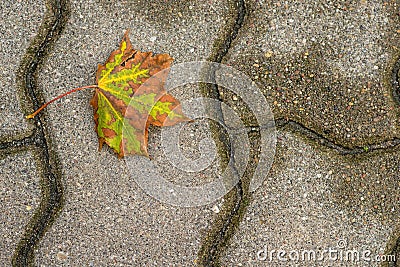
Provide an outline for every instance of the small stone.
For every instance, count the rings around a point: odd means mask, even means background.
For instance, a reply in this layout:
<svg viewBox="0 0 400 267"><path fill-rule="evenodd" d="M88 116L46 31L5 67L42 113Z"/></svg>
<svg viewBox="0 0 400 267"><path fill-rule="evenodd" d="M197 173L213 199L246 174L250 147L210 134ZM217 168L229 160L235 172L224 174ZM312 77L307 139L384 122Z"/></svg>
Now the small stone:
<svg viewBox="0 0 400 267"><path fill-rule="evenodd" d="M219 213L220 211L219 207L216 205L215 204L212 208L212 211L215 213Z"/></svg>
<svg viewBox="0 0 400 267"><path fill-rule="evenodd" d="M265 53L265 57L268 58L272 57L273 54L272 51L268 51Z"/></svg>
<svg viewBox="0 0 400 267"><path fill-rule="evenodd" d="M63 252L61 251L57 253L57 259L63 261L67 259L67 255Z"/></svg>
<svg viewBox="0 0 400 267"><path fill-rule="evenodd" d="M238 99L236 95L233 95L232 98L234 101L237 101Z"/></svg>
<svg viewBox="0 0 400 267"><path fill-rule="evenodd" d="M156 36L151 36L149 40L152 42L155 42L157 38Z"/></svg>
<svg viewBox="0 0 400 267"><path fill-rule="evenodd" d="M27 212L28 210L29 212L32 208L32 206L28 205L26 207Z"/></svg>

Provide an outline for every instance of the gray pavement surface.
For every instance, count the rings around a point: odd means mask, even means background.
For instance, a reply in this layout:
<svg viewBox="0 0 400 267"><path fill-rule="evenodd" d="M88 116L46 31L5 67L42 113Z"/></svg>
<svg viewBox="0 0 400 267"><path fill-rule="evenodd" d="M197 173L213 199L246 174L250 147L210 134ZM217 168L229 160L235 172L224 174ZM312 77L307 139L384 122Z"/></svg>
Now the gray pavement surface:
<svg viewBox="0 0 400 267"><path fill-rule="evenodd" d="M307 139L287 131L279 131L276 160L269 176L262 187L253 196L253 201L247 211L237 233L234 237L223 259L223 266L365 266L379 266L374 257L387 254L387 243L396 228L399 219L398 194L399 183L397 169L400 156L398 152L382 153L365 158L358 156L343 156L323 147L310 144ZM320 254L330 248L345 255L347 251L356 250L361 259L357 262L351 260L347 261L344 255L342 261L336 253L331 259L328 253ZM302 259L303 251L315 251L317 260L309 259L307 255ZM371 261L363 260L361 254L369 249ZM279 250L287 252L281 259L276 255Z"/></svg>
<svg viewBox="0 0 400 267"><path fill-rule="evenodd" d="M63 170L66 203L60 217L46 235L37 251L36 266L133 266L193 266L202 238L215 214L212 209L214 205L196 208L176 208L160 203L142 191L130 174L124 161L119 159L106 145L99 153L97 137L93 124L93 110L89 103L93 91L83 91L63 99L47 109L48 127L55 141ZM130 38L133 46L143 51L153 51L157 53L170 53L176 63L198 60L206 60L211 50L216 35L228 16L225 1L213 1L211 10L209 4L194 0L183 8L170 2L166 4L158 2L132 5L127 2L76 2L72 4L71 16L64 32L48 59L39 78L40 85L49 99L71 88L94 83L97 64L105 61L110 53L117 48L126 29L130 29ZM198 173L190 174L180 172L170 164L166 163L160 147L160 130L152 127L149 142L149 153L166 178L182 184L186 182L198 182ZM196 96L189 86L171 92L181 100ZM197 128L191 126L182 133L188 135L184 142L185 147L193 146L193 138L202 138L201 134L189 134ZM202 176L209 180L213 174L213 170L206 170ZM204 132L205 123L198 123L197 132Z"/></svg>
<svg viewBox="0 0 400 267"><path fill-rule="evenodd" d="M399 2L394 0L382 1L259 1L246 1L247 15L238 36L233 42L224 62L250 76L264 94L276 118L294 121L301 127L314 131L320 138L345 147L361 147L399 138L399 107L392 98L391 71L399 55ZM35 249L34 265L42 266L195 266L199 250L224 205L224 200L193 208L174 207L160 202L147 194L138 186L125 161L120 159L106 146L99 152L90 101L92 90L72 94L49 106L43 114L51 152L57 154L61 171L65 203L62 211ZM250 203L236 232L221 253L221 266L315 266L309 261L280 261L275 253L273 261L257 259L257 253L266 248L267 255L272 250L298 251L311 250L319 251L344 245L343 249L370 250L372 256L388 254L399 235L399 157L398 146L355 155L343 155L302 133L295 133L292 128L279 126L275 161L263 185L252 195ZM207 59L233 16L229 1L97 1L72 1L70 17L62 34L51 50L38 77L38 88L47 100L76 87L94 84L96 69L118 45L126 29L130 29L130 38L134 47L140 50L171 54L176 63ZM38 158L29 148L11 149L1 146L6 141L29 135L33 126L24 119L25 98L17 91L16 72L25 52L40 26L45 10L45 2L3 1L0 5L1 19L0 48L0 86L2 90L0 102L0 224L0 266L10 266L13 253L26 225L40 202ZM160 139L162 130L152 127L149 138L149 152L156 167L171 182L192 186L209 182L222 172L218 159L212 160L213 165L199 172L184 172L165 160ZM200 120L186 126L180 134L182 153L192 160L201 155L200 140L211 137L207 122ZM241 115L244 122L252 126L255 120L238 97L224 91L222 99ZM172 92L180 101L200 96L196 85L178 88ZM348 262L333 260L320 263L332 266L382 266L375 262Z"/></svg>
<svg viewBox="0 0 400 267"><path fill-rule="evenodd" d="M24 3L20 2L3 1L0 5L2 18L1 26L3 30L0 33L0 57L2 61L0 68L0 86L2 89L2 94L0 100L0 137L9 137L18 135L30 129L21 111L20 93L16 83L16 77L19 63L30 43L40 26L45 9L43 1L28 1Z"/></svg>
<svg viewBox="0 0 400 267"><path fill-rule="evenodd" d="M391 69L399 56L398 10L399 4L394 1L248 1L248 18L241 31L228 56L227 63L240 70L245 71L260 87L271 106L276 118L289 118L297 121L330 139L349 147L362 146L367 143L375 143L398 136L398 105L392 101ZM226 100L232 102L228 94Z"/></svg>
<svg viewBox="0 0 400 267"><path fill-rule="evenodd" d="M35 160L31 152L25 152L27 153L14 155L0 159L0 163L2 167L0 185L0 194L1 202L0 211L1 217L0 221L1 225L0 230L0 258L1 266L10 266L12 256L19 240L23 235L25 227L39 204L41 195L40 192L39 174L35 165Z"/></svg>

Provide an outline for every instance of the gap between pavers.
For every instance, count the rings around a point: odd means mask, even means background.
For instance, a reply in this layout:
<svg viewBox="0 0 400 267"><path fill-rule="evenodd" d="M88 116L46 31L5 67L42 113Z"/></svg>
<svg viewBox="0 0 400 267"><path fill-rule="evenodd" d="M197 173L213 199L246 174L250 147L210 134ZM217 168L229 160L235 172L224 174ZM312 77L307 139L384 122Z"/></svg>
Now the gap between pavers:
<svg viewBox="0 0 400 267"><path fill-rule="evenodd" d="M226 266L311 266L317 261L301 260L302 252L312 250L318 253L330 249L344 252L357 249L361 259L361 253L367 250L371 251L371 257L387 252L387 245L394 231L399 217L398 194L399 181L395 170L400 157L400 153L391 151L371 154L367 157L361 156L341 156L330 149L318 146L304 138L285 131L279 131L277 151L274 165L264 185L255 192L247 212L223 258L222 264ZM358 266L372 263L361 260L357 263L338 260L330 260L327 252L322 261L318 261L319 264L328 264L332 266ZM278 260L277 251L284 250L287 254L281 257L287 260ZM294 260L297 252L300 256L300 261L290 260L289 254L292 250ZM257 253L266 248L266 254L262 252L259 259ZM340 250L338 243L346 245Z"/></svg>
<svg viewBox="0 0 400 267"><path fill-rule="evenodd" d="M17 245L20 239L23 235L25 231L25 227L28 223L35 210L39 206L41 194L40 191L40 177L35 165L35 160L30 151L26 151L8 156L0 160L0 197L1 201L0 212L0 266L11 266L11 260Z"/></svg>
<svg viewBox="0 0 400 267"><path fill-rule="evenodd" d="M0 57L2 61L0 68L0 87L2 90L0 101L0 140L6 138L7 140L18 135L23 135L27 130L32 129L32 126L28 125L25 116L21 110L20 99L22 95L17 86L16 78L19 65L31 41L35 36L40 26L45 10L44 1L26 1L22 2L10 1L2 1L0 7L2 19L0 23L2 30L0 33Z"/></svg>
<svg viewBox="0 0 400 267"><path fill-rule="evenodd" d="M171 265L190 266L194 264L202 239L214 217L218 202L197 208L178 208L163 204L150 197L139 188L129 173L123 160L119 160L113 152L105 146L101 152L97 152L98 142L94 129L93 112L89 102L93 92L82 91L61 100L47 109L48 127L61 163L65 188L65 206L59 217L45 235L36 252L36 266L128 266ZM49 99L71 88L94 83L97 64L104 63L110 52L116 49L126 29L130 27L130 38L134 47L143 51L153 51L157 53L168 53L175 58L175 63L206 59L211 51L213 43L227 20L228 10L226 1L213 1L209 3L198 1L175 3L146 2L130 5L123 1L112 3L107 1L87 2L73 1L71 15L64 32L55 46L39 78L39 85L45 92L45 97ZM154 160L172 180L189 183L197 182L205 176L180 172L171 165L164 164L159 142L159 129L151 129L149 147ZM207 130L206 123L195 129L188 127L183 134L184 147L196 146L198 140ZM199 96L186 87L172 92L179 100ZM216 172L218 167L205 175ZM191 147L189 154L197 149Z"/></svg>

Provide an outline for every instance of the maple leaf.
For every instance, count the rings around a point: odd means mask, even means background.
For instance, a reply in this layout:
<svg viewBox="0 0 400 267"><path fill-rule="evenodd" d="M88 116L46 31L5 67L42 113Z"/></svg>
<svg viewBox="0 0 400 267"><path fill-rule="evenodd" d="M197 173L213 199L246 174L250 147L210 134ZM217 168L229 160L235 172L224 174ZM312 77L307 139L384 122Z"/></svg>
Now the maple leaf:
<svg viewBox="0 0 400 267"><path fill-rule="evenodd" d="M164 84L173 58L166 54L159 54L155 55L151 52L143 52L133 49L127 30L118 49L112 52L104 65L99 64L96 75L97 84L74 89L50 101L26 118L32 118L46 106L52 102L70 93L87 88L96 88L90 103L94 110L95 129L98 135L100 150L105 142L109 146L121 157L134 154L148 156L147 147L149 125L160 126L170 126L183 121L191 121L183 113L179 101L165 91Z"/></svg>

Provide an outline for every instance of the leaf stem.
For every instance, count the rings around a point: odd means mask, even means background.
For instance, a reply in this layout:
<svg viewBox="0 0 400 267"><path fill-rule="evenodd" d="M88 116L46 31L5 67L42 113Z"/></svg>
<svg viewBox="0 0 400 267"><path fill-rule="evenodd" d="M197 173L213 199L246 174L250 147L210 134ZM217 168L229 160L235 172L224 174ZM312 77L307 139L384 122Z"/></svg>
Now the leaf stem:
<svg viewBox="0 0 400 267"><path fill-rule="evenodd" d="M55 101L60 99L63 97L75 92L85 89L94 88L98 88L98 86L96 85L88 85L90 86L85 86L76 88L69 91L61 95L60 95L44 104L34 112L33 113L26 116L27 119L31 119L35 117L39 112L45 108L50 104Z"/></svg>

